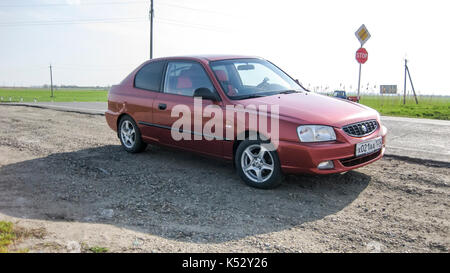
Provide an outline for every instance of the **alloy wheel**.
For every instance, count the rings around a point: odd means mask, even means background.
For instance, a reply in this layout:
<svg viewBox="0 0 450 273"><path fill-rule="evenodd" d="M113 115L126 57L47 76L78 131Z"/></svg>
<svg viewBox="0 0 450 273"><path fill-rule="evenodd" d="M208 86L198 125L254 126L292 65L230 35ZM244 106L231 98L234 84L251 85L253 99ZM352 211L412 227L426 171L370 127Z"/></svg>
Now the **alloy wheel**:
<svg viewBox="0 0 450 273"><path fill-rule="evenodd" d="M134 146L136 139L136 132L134 126L129 120L126 120L122 122L121 129L121 137L123 144L125 147L130 149Z"/></svg>
<svg viewBox="0 0 450 273"><path fill-rule="evenodd" d="M242 154L241 159L241 166L243 171L247 178L254 182L258 183L262 183L268 180L272 175L274 170L275 164L274 159L271 153L263 146L259 144L253 144L246 148Z"/></svg>

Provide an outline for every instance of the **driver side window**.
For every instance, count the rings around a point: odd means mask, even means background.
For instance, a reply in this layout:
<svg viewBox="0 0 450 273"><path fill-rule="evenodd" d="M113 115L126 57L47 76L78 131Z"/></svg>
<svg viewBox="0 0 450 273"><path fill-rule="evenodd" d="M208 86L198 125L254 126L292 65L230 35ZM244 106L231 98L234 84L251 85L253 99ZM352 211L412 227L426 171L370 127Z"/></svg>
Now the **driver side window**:
<svg viewBox="0 0 450 273"><path fill-rule="evenodd" d="M193 62L169 62L167 67L164 86L164 93L175 94L186 96L193 96L195 90L199 88L207 88L213 91L215 90L209 78L203 68L199 63Z"/></svg>

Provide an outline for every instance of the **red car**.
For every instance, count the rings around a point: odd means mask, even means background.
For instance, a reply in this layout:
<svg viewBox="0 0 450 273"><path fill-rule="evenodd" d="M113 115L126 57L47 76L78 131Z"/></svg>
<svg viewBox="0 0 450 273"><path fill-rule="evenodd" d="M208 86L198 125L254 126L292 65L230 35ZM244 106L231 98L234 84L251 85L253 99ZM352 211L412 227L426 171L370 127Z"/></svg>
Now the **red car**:
<svg viewBox="0 0 450 273"><path fill-rule="evenodd" d="M240 56L191 56L153 59L142 64L130 74L119 84L112 87L108 96L108 109L105 115L109 126L116 131L124 149L132 153L144 151L148 144L165 145L233 161L238 174L248 185L260 188L272 188L280 184L283 174L309 173L322 174L345 172L371 163L381 158L384 154L387 129L381 125L379 112L360 104L312 93L306 90L295 80L269 61L260 58ZM263 127L251 125L248 109L254 109L261 120L260 112L267 118L278 123L270 123L271 135L267 135ZM212 114L200 116L200 125L195 120L195 99L202 98L201 110L214 109ZM222 116L221 124L215 123L213 133L205 133L209 121ZM181 116L179 108L188 113L188 123L177 127ZM186 138L173 137L179 133ZM264 114L264 107L271 108ZM243 106L245 115L240 115Z"/></svg>

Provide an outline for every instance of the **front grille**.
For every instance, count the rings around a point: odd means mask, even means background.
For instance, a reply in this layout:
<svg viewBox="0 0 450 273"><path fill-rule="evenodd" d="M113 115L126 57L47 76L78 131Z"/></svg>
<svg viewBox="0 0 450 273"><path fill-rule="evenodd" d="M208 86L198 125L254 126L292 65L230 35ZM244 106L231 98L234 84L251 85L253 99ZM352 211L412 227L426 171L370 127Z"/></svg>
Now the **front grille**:
<svg viewBox="0 0 450 273"><path fill-rule="evenodd" d="M348 135L355 137L361 137L366 136L372 133L378 128L378 124L376 120L367 120L369 121L364 121L347 125L342 128Z"/></svg>
<svg viewBox="0 0 450 273"><path fill-rule="evenodd" d="M382 150L380 150L376 152L371 154L360 157L353 157L339 160L345 167L350 167L362 164L369 161L374 159L380 155L381 151Z"/></svg>

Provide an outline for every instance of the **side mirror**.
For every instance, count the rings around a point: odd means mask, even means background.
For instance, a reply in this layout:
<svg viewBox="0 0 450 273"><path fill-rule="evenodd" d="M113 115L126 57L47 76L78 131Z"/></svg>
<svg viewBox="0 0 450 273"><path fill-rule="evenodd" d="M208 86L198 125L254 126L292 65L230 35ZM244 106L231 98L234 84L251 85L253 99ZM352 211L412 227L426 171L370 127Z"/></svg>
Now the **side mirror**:
<svg viewBox="0 0 450 273"><path fill-rule="evenodd" d="M293 80L299 85L301 85L298 79Z"/></svg>
<svg viewBox="0 0 450 273"><path fill-rule="evenodd" d="M196 97L200 97L203 99L215 101L220 101L220 99L217 94L210 90L209 88L202 87L195 90L193 96Z"/></svg>

